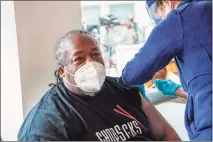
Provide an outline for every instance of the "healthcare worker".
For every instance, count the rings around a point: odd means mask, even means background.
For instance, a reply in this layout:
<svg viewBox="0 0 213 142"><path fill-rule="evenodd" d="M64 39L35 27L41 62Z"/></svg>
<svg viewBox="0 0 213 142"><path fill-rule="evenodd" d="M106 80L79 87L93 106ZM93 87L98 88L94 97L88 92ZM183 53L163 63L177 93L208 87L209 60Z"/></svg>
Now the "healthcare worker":
<svg viewBox="0 0 213 142"><path fill-rule="evenodd" d="M130 62L128 62L122 72L122 80L125 85L134 87L144 83L151 79L154 74L168 64L173 57L175 59L178 69L182 87L188 93L185 114L185 124L190 140L212 140L212 1L182 1L179 5L174 5L174 1L162 1L159 4L159 0L146 1L149 8L155 8L150 10L153 14L156 10L160 16L158 6L162 3L161 11L165 14L168 13L165 19L159 22L152 31L149 37L144 45ZM170 12L169 9L173 9Z"/></svg>

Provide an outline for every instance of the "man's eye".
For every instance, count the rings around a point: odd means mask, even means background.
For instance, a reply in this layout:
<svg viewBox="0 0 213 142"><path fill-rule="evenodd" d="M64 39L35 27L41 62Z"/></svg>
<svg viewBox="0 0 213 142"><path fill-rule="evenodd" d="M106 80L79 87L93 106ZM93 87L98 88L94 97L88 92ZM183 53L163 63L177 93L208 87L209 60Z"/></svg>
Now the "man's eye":
<svg viewBox="0 0 213 142"><path fill-rule="evenodd" d="M79 58L75 58L74 61L75 62L80 62L84 60L84 58L80 57Z"/></svg>
<svg viewBox="0 0 213 142"><path fill-rule="evenodd" d="M93 54L93 57L95 58L100 57L100 53L97 53Z"/></svg>

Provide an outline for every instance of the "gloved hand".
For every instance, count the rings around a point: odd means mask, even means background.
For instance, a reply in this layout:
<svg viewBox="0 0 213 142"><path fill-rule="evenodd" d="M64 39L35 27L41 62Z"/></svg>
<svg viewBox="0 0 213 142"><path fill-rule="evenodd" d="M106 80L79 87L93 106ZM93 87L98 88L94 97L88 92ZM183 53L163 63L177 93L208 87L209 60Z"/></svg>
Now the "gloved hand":
<svg viewBox="0 0 213 142"><path fill-rule="evenodd" d="M170 80L165 80L157 79L155 80L154 81L155 86L159 89L157 90L161 91L164 95L166 95L174 97L176 96L175 93L177 89L181 87L181 85L177 84Z"/></svg>

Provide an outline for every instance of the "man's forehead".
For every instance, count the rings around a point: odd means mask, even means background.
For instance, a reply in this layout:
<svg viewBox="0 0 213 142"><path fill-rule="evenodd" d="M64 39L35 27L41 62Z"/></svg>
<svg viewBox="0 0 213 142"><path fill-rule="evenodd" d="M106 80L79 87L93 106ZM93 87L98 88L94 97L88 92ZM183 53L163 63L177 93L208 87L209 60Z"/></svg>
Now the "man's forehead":
<svg viewBox="0 0 213 142"><path fill-rule="evenodd" d="M92 37L90 35L84 34L75 34L74 36L73 34L71 38L72 46L71 52L74 52L86 49L91 48L91 50L99 50L99 46L97 41Z"/></svg>
<svg viewBox="0 0 213 142"><path fill-rule="evenodd" d="M88 49L91 51L100 51L99 47L95 45L93 46L88 46L88 44L86 48L86 46L80 47L78 48L77 46L73 46L73 48L71 52L72 56L73 55L80 53L83 53L87 51L88 51ZM87 49L87 50L86 51L86 49Z"/></svg>

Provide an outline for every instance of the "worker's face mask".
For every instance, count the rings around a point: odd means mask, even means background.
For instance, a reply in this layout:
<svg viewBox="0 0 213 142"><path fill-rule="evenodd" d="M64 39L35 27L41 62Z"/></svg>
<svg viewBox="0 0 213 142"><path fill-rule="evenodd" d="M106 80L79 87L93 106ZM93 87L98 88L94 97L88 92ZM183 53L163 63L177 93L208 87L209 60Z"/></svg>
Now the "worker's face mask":
<svg viewBox="0 0 213 142"><path fill-rule="evenodd" d="M105 68L103 64L96 62L89 62L87 63L78 69L77 70L74 75L65 70L64 71L73 76L76 83L76 85L75 85L71 83L65 78L64 78L66 82L67 82L71 85L78 87L82 90L83 90L85 94L90 95L94 95L94 93L99 91L101 88L105 80L106 74Z"/></svg>

